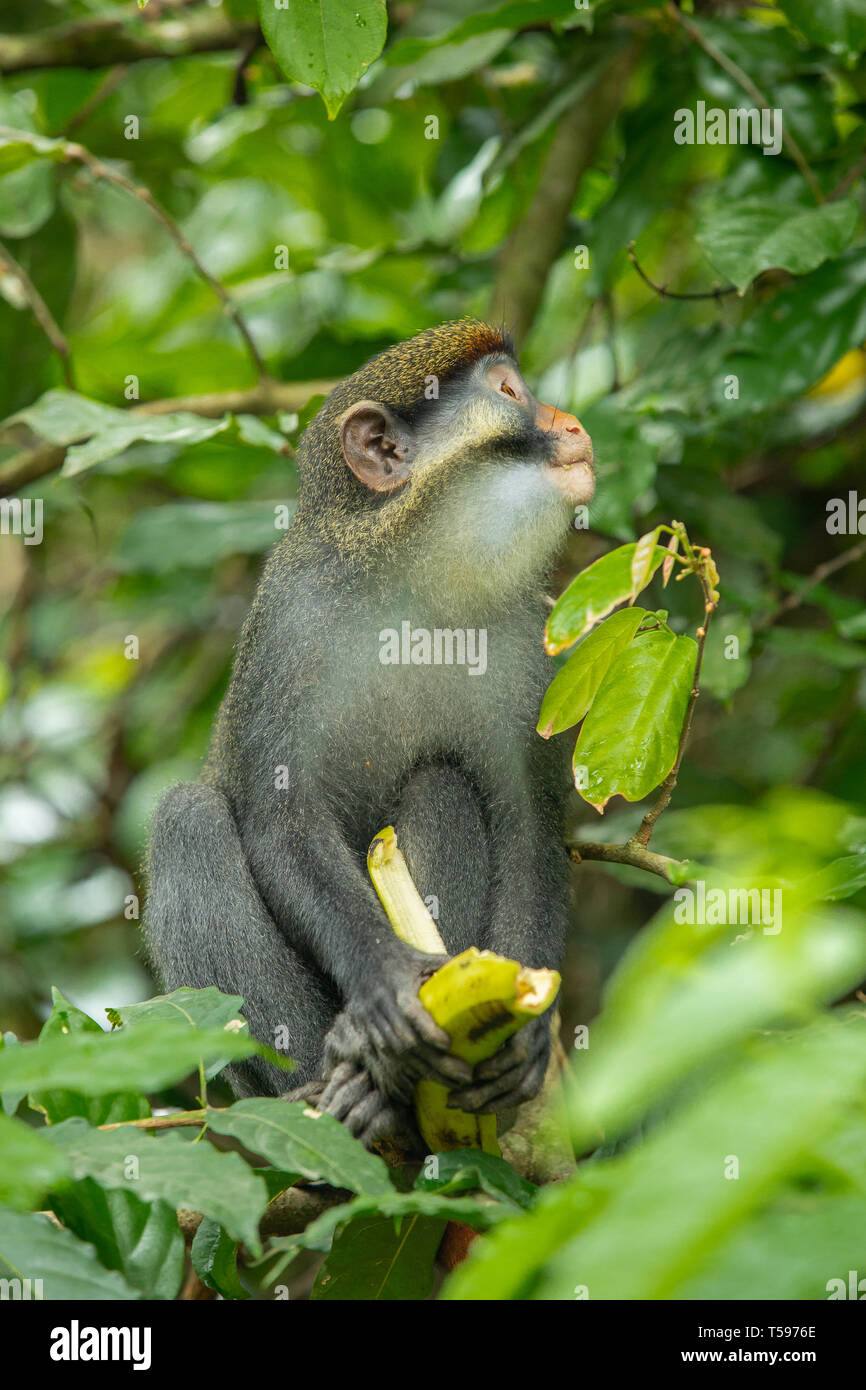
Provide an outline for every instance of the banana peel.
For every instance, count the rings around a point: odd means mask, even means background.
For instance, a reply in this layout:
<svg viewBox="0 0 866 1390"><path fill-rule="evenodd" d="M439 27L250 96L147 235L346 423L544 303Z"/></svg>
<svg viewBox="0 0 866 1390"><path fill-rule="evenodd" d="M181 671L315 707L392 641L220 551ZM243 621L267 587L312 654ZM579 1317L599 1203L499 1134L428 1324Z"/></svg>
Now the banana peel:
<svg viewBox="0 0 866 1390"><path fill-rule="evenodd" d="M422 985L418 996L434 1020L451 1038L450 1052L473 1065L492 1056L508 1037L552 1006L561 982L557 971L526 968L516 961L472 947L448 961ZM420 896L397 844L396 832L389 825L373 841L368 852L368 872L396 935L417 949L433 954L448 954L436 924ZM415 1111L420 1131L431 1152L472 1146L499 1155L496 1115L475 1115L447 1107L448 1088L429 1080L421 1080L415 1089Z"/></svg>

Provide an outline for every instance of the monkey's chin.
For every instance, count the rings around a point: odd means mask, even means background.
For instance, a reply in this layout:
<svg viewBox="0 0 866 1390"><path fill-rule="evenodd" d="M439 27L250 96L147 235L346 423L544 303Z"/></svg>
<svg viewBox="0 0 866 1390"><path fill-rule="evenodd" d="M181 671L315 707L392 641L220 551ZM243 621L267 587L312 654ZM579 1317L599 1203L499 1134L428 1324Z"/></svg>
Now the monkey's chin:
<svg viewBox="0 0 866 1390"><path fill-rule="evenodd" d="M584 504L591 500L595 491L595 479L591 465L587 462L577 462L570 464L546 464L545 469L548 476L558 491L572 504Z"/></svg>

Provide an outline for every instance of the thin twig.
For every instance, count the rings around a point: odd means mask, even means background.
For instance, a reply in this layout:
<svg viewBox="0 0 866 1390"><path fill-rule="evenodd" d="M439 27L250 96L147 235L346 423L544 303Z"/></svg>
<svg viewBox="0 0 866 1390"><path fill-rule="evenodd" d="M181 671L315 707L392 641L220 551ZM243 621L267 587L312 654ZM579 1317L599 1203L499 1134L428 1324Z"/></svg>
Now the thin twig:
<svg viewBox="0 0 866 1390"><path fill-rule="evenodd" d="M207 1111L203 1109L198 1111L189 1111L163 1116L152 1116L131 1120L106 1124L97 1127L101 1130L109 1131L124 1128L136 1128L144 1130L158 1130L190 1126L202 1126L206 1124Z"/></svg>
<svg viewBox="0 0 866 1390"><path fill-rule="evenodd" d="M25 270L13 256L6 246L0 243L0 275L9 273L17 282L23 296L42 330L60 359L65 382L70 389L74 389L74 381L68 342L41 295Z"/></svg>
<svg viewBox="0 0 866 1390"><path fill-rule="evenodd" d="M831 202L845 195L856 184L866 171L866 152L861 157L843 177L827 196L827 201Z"/></svg>
<svg viewBox="0 0 866 1390"><path fill-rule="evenodd" d="M651 872L670 882L670 867L682 863L678 860L658 854L633 841L623 844L578 841L567 844L572 858L578 863L582 860L608 862L626 865Z"/></svg>
<svg viewBox="0 0 866 1390"><path fill-rule="evenodd" d="M713 299L717 300L724 296L735 293L737 289L736 285L722 286L717 286L708 291L686 292L679 292L670 290L665 286L658 285L652 281L640 265L634 252L634 242L630 242L627 249L630 260L641 279L656 293L661 297L678 300L704 300Z"/></svg>
<svg viewBox="0 0 866 1390"><path fill-rule="evenodd" d="M69 135L72 131L85 122L114 92L128 71L127 65L119 64L110 69L97 89L81 107L70 116L60 133L64 137Z"/></svg>
<svg viewBox="0 0 866 1390"><path fill-rule="evenodd" d="M754 632L766 630L780 619L803 604L809 592L831 575L866 556L866 539L841 554L817 566L797 591L789 594L779 605L775 612L765 615L753 624Z"/></svg>
<svg viewBox="0 0 866 1390"><path fill-rule="evenodd" d="M160 204L148 188L134 182L115 168L105 163L85 147L77 142L60 141L64 159L84 166L97 178L115 186L144 204L161 222L181 252L191 263L200 277L210 288L223 305L245 343L260 380L267 376L265 365L242 315L226 289L204 265L173 216ZM0 126L0 137L31 144L38 149L40 145L38 137L6 126Z"/></svg>
<svg viewBox="0 0 866 1390"><path fill-rule="evenodd" d="M757 106L763 109L772 109L770 101L742 68L722 51L690 18L685 15L673 3L667 3L666 11L704 51L707 55L725 71L750 95ZM782 142L810 188L817 202L822 203L825 199L819 183L795 137L783 128Z"/></svg>

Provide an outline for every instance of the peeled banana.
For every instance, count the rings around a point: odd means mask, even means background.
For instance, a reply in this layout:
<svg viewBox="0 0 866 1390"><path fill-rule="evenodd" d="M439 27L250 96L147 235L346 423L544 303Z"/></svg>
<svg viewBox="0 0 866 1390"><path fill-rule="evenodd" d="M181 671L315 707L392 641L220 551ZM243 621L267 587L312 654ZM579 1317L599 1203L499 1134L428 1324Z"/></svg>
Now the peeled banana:
<svg viewBox="0 0 866 1390"><path fill-rule="evenodd" d="M437 1024L449 1034L452 1054L474 1064L493 1055L508 1037L550 1007L558 992L560 977L556 971L526 968L516 961L472 947L449 961L421 986L418 996ZM368 871L395 933L417 949L434 954L447 952L433 919L418 892L398 845L396 833L390 825L375 837L368 852ZM415 1104L419 1130L432 1152L471 1146L498 1155L496 1115L474 1115L447 1107L447 1089L434 1081L422 1080L416 1087Z"/></svg>

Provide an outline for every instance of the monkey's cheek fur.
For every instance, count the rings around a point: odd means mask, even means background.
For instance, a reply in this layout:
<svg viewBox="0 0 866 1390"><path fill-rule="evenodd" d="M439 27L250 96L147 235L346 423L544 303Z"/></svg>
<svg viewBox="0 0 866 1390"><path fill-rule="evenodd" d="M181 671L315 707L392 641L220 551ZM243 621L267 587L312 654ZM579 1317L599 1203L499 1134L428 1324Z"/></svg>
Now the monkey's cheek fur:
<svg viewBox="0 0 866 1390"><path fill-rule="evenodd" d="M578 461L571 463L550 463L545 465L546 472L556 488L573 504L589 503L595 493L595 478L591 463L587 461Z"/></svg>

